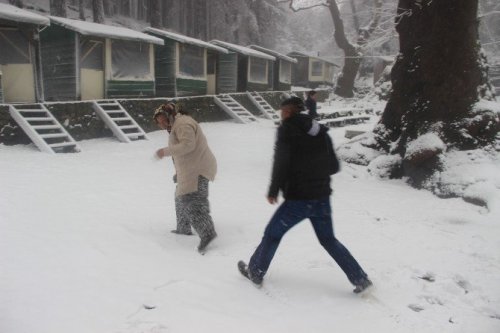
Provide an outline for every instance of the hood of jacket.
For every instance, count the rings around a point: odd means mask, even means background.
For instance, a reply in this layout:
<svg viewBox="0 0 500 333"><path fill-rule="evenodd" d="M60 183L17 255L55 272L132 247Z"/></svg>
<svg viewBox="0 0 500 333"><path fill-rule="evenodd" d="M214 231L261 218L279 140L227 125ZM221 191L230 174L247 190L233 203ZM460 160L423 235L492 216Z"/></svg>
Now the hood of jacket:
<svg viewBox="0 0 500 333"><path fill-rule="evenodd" d="M304 114L297 114L284 121L287 123L297 129L297 130L310 136L316 136L321 133L326 133L329 129L329 128L319 123L308 115Z"/></svg>

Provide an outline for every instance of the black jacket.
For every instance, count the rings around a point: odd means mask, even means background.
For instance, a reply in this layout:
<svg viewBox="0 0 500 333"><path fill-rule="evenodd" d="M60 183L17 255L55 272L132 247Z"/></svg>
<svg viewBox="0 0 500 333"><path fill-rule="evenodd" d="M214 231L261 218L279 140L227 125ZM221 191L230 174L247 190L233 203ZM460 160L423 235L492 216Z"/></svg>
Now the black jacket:
<svg viewBox="0 0 500 333"><path fill-rule="evenodd" d="M306 102L305 100L305 105L308 111L308 113L311 117L315 118L318 116L317 109L317 102L310 97L307 97Z"/></svg>
<svg viewBox="0 0 500 333"><path fill-rule="evenodd" d="M277 132L277 139L275 145L274 161L271 182L268 194L269 197L277 197L281 189L285 199L292 200L314 200L328 197L331 193L330 176L338 171L339 166L334 151L331 139L327 132L328 128L320 125L309 116L302 114L297 114L283 121Z"/></svg>

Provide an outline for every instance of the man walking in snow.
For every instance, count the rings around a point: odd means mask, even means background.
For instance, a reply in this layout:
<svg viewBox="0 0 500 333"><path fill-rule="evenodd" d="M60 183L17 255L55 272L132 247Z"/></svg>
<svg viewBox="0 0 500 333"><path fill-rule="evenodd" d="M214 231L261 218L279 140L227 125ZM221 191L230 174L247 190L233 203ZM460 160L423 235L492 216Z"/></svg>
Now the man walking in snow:
<svg viewBox="0 0 500 333"><path fill-rule="evenodd" d="M317 92L313 90L312 90L307 93L306 103L305 101L305 106L308 111L308 114L314 119L318 118L317 107Z"/></svg>
<svg viewBox="0 0 500 333"><path fill-rule="evenodd" d="M277 129L272 177L267 199L269 203L274 204L278 202L278 195L281 190L285 200L280 206L265 229L263 239L252 256L248 265L242 261L238 262L238 267L241 273L256 285L261 285L265 275L282 238L291 228L303 220L309 218L317 237L320 243L341 268L355 287L354 292L358 293L364 290L372 284L367 275L349 252L334 236L330 202L331 189L330 184L330 176L338 171L339 166L334 151L331 139L327 133L328 129L318 123L309 116L299 112L306 110L303 101L297 97L291 97L282 102L281 107L282 125Z"/></svg>
<svg viewBox="0 0 500 333"><path fill-rule="evenodd" d="M208 182L214 180L217 169L216 160L198 123L184 111L178 109L174 103L168 103L160 106L154 113L154 120L160 128L165 129L170 133L168 146L156 151L156 155L159 159L172 155L176 172L175 178L177 183L175 204L176 208L177 226L173 233L184 235L192 235L191 227L197 232L201 240L198 247L199 253L204 253L207 246L217 235L215 231L214 224L210 215L208 196Z"/></svg>

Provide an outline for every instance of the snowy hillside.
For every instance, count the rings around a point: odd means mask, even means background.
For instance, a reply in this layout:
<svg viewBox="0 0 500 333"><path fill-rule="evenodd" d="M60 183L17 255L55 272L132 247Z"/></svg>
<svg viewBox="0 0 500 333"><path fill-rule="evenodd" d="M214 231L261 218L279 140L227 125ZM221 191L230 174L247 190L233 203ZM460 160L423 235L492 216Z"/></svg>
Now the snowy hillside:
<svg viewBox="0 0 500 333"><path fill-rule="evenodd" d="M260 124L240 125L229 122L201 124L219 162L219 175L210 188L212 211L219 236L203 257L195 251L198 237L177 236L169 232L175 225L173 167L170 161L152 161L153 151L166 144L167 134L160 131L150 134L151 141L122 144L112 138L82 141L82 153L50 156L39 152L32 146L0 146L0 333L59 333L274 332L465 332L488 333L500 332L500 211L491 212L458 199L439 199L427 191L412 189L401 181L384 181L368 176L365 168L345 164L341 173L334 177L333 208L336 234L365 268L376 287L364 296L355 295L345 276L318 243L308 222L303 222L284 238L261 289L256 289L237 272L236 264L239 259L247 260L260 240L266 223L275 209L264 200L270 172L275 127L262 120ZM331 130L336 146L343 142L344 128Z"/></svg>

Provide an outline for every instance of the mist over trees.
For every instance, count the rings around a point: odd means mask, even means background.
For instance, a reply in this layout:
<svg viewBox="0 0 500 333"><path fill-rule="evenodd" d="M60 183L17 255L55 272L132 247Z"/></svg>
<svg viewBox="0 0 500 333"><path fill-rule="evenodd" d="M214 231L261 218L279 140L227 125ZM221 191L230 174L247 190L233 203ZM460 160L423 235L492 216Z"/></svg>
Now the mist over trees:
<svg viewBox="0 0 500 333"><path fill-rule="evenodd" d="M293 11L290 7L291 0L37 0L0 0L14 5L55 15L117 25L121 25L136 29L151 25L155 27L168 29L197 38L205 40L218 39L243 45L256 44L282 52L301 51L325 57L341 66L347 59L350 75L342 75L340 88L336 91L343 96L352 96L352 83L356 78L355 72L361 75L370 74L378 56L395 56L399 50L394 20L397 10L397 0L352 0L336 1L345 36L344 43L349 51L345 54L334 39L335 26L328 0L293 0L294 8L310 8L306 10ZM479 32L488 62L500 63L500 3L496 0L479 0L478 15L480 23Z"/></svg>
<svg viewBox="0 0 500 333"><path fill-rule="evenodd" d="M169 29L186 35L205 40L218 39L243 45L256 44L283 52L295 51L306 51L324 56L333 55L336 48L330 39L331 23L329 13L321 9L295 14L289 10L288 6L275 0L199 0L0 0L21 7L53 15L117 25L121 25L136 29L151 25L155 27Z"/></svg>

